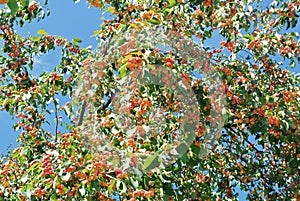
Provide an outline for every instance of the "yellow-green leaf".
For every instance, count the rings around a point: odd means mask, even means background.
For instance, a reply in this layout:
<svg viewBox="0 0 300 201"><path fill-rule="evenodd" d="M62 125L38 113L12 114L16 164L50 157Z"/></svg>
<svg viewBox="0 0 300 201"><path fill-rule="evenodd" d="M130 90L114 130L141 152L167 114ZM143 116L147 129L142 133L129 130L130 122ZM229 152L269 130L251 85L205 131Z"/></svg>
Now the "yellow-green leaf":
<svg viewBox="0 0 300 201"><path fill-rule="evenodd" d="M41 35L47 35L47 32L46 31L41 29L40 31L39 29L37 33Z"/></svg>
<svg viewBox="0 0 300 201"><path fill-rule="evenodd" d="M113 14L114 14L115 10L115 8L111 7L109 7L105 9L107 11Z"/></svg>
<svg viewBox="0 0 300 201"><path fill-rule="evenodd" d="M116 180L115 180L111 181L111 182L108 188L108 193L110 194L112 191L112 189L116 182Z"/></svg>

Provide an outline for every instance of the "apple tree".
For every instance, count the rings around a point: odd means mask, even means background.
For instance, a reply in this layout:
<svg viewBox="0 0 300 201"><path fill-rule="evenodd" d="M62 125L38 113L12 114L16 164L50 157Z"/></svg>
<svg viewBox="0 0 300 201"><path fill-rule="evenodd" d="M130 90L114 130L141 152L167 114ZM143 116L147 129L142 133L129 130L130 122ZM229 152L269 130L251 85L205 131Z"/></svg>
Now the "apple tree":
<svg viewBox="0 0 300 201"><path fill-rule="evenodd" d="M294 72L300 62L299 21L300 3L296 0L285 1L281 0L266 1L254 0L170 0L166 1L88 0L89 5L111 14L111 18L105 20L94 34L101 45L96 53L90 49L80 46L80 39L68 40L61 36L49 35L44 29L32 36L21 36L14 30L26 23L36 23L49 15L47 1L21 0L0 0L0 4L6 4L0 11L1 46L0 65L0 104L2 110L19 121L11 128L19 132L18 146L2 156L0 168L0 200L238 200L242 190L249 200L298 200L300 196L299 168L300 158L300 92L299 88L300 78ZM35 57L57 50L61 51L61 62L48 73L34 74ZM179 157L172 157L164 164L154 153L165 153L169 156L173 156L166 142L175 139L182 125L193 128L184 133L183 141L188 142ZM149 45L155 40L171 43L172 51ZM142 72L147 76L143 85L132 84ZM172 37L165 39L154 32L142 32L150 29L165 32ZM129 77L124 83L131 95L120 92L119 83ZM216 93L212 92L209 84L217 79L220 85ZM212 71L212 77L206 82L199 76ZM163 108L163 119L158 116L152 107ZM213 142L209 147L207 137L214 129ZM194 96L194 105L183 101ZM44 125L49 123L55 132L47 130ZM176 151L180 152L180 142L175 141L172 145L178 145ZM201 66L201 71L195 77L196 66ZM138 169L141 160L143 171L127 171ZM130 33L134 40L124 37L124 33ZM183 95L179 95L173 88L180 88ZM150 129L156 134L142 135ZM126 167L118 165L129 157L129 161L123 163ZM219 97L224 97L224 101L216 103ZM136 130L127 129L134 124ZM65 125L67 131L63 130L60 124ZM182 54L183 48L190 54ZM56 119L50 119L52 112ZM181 115L182 111L187 111L186 115ZM65 97L71 100L64 103ZM158 163L163 165L151 168ZM101 133L101 138L94 134ZM160 118L152 118L151 114ZM121 150L121 154L113 154Z"/></svg>

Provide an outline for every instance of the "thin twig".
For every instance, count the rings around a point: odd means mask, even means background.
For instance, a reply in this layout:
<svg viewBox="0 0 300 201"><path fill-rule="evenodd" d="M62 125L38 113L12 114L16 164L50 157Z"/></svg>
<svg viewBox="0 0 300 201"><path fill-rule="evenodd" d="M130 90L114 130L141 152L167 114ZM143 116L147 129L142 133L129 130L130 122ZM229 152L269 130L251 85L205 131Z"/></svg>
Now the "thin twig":
<svg viewBox="0 0 300 201"><path fill-rule="evenodd" d="M249 51L245 49L242 49L242 51L244 51L249 54L253 57L254 57L253 53L252 53Z"/></svg>
<svg viewBox="0 0 300 201"><path fill-rule="evenodd" d="M263 153L263 151L258 150L247 138L243 137L243 138L253 149L259 153ZM224 127L230 129L230 131L231 131L236 134L238 133L232 128L228 125Z"/></svg>
<svg viewBox="0 0 300 201"><path fill-rule="evenodd" d="M83 122L84 114L87 106L87 102L85 100L82 105L82 108L79 116L79 120L77 124L77 126L81 126ZM107 49L105 49L105 52L104 50L103 55L106 55L107 53ZM109 44L111 40L113 35L109 38L108 43ZM111 100L110 98L108 105L105 107L104 105L104 109L110 104ZM91 71L90 69L90 73L92 73Z"/></svg>
<svg viewBox="0 0 300 201"><path fill-rule="evenodd" d="M6 152L11 148L12 144L9 144L3 152L2 150L2 153L0 155L1 159L3 157L5 152Z"/></svg>
<svg viewBox="0 0 300 201"><path fill-rule="evenodd" d="M110 98L106 104L102 107L102 110L104 110L109 106L112 101L112 98Z"/></svg>
<svg viewBox="0 0 300 201"><path fill-rule="evenodd" d="M79 120L77 126L81 126L82 125L84 113L87 105L86 101L84 101L82 107L81 114L80 112Z"/></svg>
<svg viewBox="0 0 300 201"><path fill-rule="evenodd" d="M112 100L117 92L117 90L114 94L112 93L111 92L111 96L107 103L102 107L102 110L104 110L109 106L112 101Z"/></svg>
<svg viewBox="0 0 300 201"><path fill-rule="evenodd" d="M82 109L80 113L79 120L77 126L81 126L83 122L84 114L85 110L87 106L86 100L85 102L84 100L82 107ZM111 94L111 96L109 100L107 102L102 108L102 110L105 110L111 103L114 96L114 94Z"/></svg>
<svg viewBox="0 0 300 201"><path fill-rule="evenodd" d="M243 136L243 138L256 152L264 154L263 153L263 151L258 150L250 141ZM237 135L237 131L234 130L231 126L227 124L226 126L225 124L225 128L227 128L232 132ZM267 181L267 178L265 178L263 173L261 169L258 169L259 173L261 174L261 178ZM266 172L268 171L265 169L267 167L264 165L262 165L262 169ZM230 151L229 149L228 151ZM226 155L225 157L227 157Z"/></svg>
<svg viewBox="0 0 300 201"><path fill-rule="evenodd" d="M55 116L56 120L55 131L55 142L57 142L58 128L58 112L57 103L54 97L53 96L53 101L55 108Z"/></svg>

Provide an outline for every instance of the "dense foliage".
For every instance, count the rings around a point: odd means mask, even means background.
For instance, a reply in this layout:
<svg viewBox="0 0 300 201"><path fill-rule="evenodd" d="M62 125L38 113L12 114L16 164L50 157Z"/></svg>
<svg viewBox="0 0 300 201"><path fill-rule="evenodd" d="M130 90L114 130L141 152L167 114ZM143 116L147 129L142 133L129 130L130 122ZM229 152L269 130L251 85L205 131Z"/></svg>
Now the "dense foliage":
<svg viewBox="0 0 300 201"><path fill-rule="evenodd" d="M31 0L0 0L0 4L7 4L7 9L0 9L0 22L2 49L0 57L0 104L2 109L18 120L13 129L19 132L19 147L2 156L0 168L0 200L109 200L113 199L132 200L238 200L239 189L246 191L248 200L299 200L300 196L299 166L300 156L300 91L299 87L300 77L292 73L289 67L294 68L300 61L299 33L292 31L299 27L298 23L300 4L297 0L286 1L276 0L267 3L257 0L190 0L147 1L113 0L88 0L91 5L111 13L113 18L102 22L100 30L95 30L95 35L101 41L109 41L114 35L130 30L159 26L197 40L219 72L226 95L226 110L227 118L216 144L204 159L198 156L204 139L205 129L199 129L196 137L186 154L171 165L141 174L135 174L111 167L100 152L94 151L88 136L81 134L74 117L74 104L60 101L60 97L71 97L83 66L88 71L95 65L90 48L79 47L80 39L67 40L61 36L49 35L41 29L35 36L21 36L16 33L15 28L31 21L42 20L48 15L47 2L38 2ZM118 64L104 68L99 79L97 114L102 123L101 127L114 147L153 150L147 146L155 141L142 143L115 132L117 125L111 115L113 108L109 106L113 95L115 84L123 74L141 66L146 61L158 62L166 68L171 68L184 77L198 98L200 115L210 122L211 118L207 101L203 101L206 95L205 84L194 79L189 68L183 59L171 53L158 52L151 50L130 54L120 60ZM158 92L165 94L161 97L167 104L163 106L171 111L176 110L176 104L167 94L154 87L144 93L136 92L135 103L130 103L133 115L142 114L151 107ZM35 68L34 57L60 48L62 56L61 62L49 73L45 72L38 76L34 75L31 70ZM214 47L210 47L207 41L218 36L222 42ZM57 133L51 133L43 127L47 122L54 126ZM60 133L59 120L67 126L68 133ZM50 107L54 107L55 122L49 122ZM172 128L166 127L165 132L173 132ZM171 117L176 120L176 114Z"/></svg>

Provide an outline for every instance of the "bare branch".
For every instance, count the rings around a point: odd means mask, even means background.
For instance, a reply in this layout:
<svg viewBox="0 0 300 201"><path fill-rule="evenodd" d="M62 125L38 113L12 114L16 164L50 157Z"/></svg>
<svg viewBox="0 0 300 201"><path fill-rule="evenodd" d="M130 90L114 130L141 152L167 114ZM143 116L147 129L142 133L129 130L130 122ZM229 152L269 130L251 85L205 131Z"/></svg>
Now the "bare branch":
<svg viewBox="0 0 300 201"><path fill-rule="evenodd" d="M87 105L86 101L84 101L82 107L81 114L80 112L79 120L77 126L81 126L82 125L84 113Z"/></svg>
<svg viewBox="0 0 300 201"><path fill-rule="evenodd" d="M247 138L243 137L243 138L253 149L259 153L263 153L263 151L258 150ZM234 130L234 129L229 126L231 125L226 125L225 128L227 128L232 132L236 134L238 133Z"/></svg>
<svg viewBox="0 0 300 201"><path fill-rule="evenodd" d="M56 120L55 131L55 142L57 142L58 128L58 120L59 122L58 117L58 113L57 102L53 96L53 101L55 108L55 116Z"/></svg>
<svg viewBox="0 0 300 201"><path fill-rule="evenodd" d="M87 102L85 100L82 105L82 109L80 113L79 120L77 124L77 126L81 126L83 122L84 114L85 111L87 106ZM108 109L107 108L111 103L114 96L114 93L113 95L112 93L110 98L105 104L102 108L102 110Z"/></svg>

